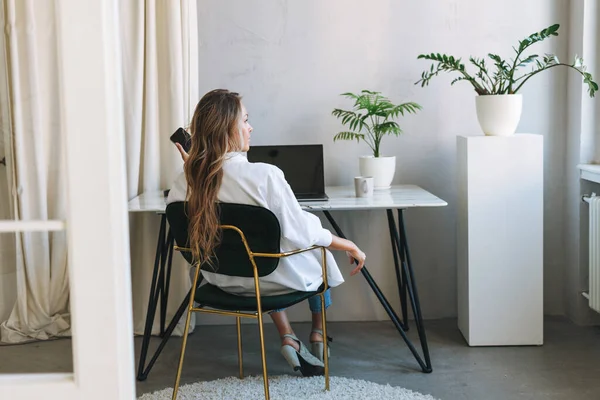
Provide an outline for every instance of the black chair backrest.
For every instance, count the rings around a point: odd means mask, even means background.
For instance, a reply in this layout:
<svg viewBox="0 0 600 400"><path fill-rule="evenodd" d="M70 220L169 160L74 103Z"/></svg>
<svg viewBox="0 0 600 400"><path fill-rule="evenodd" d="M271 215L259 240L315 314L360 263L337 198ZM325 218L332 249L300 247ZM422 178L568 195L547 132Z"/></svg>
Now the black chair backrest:
<svg viewBox="0 0 600 400"><path fill-rule="evenodd" d="M219 203L220 225L231 225L240 229L244 234L251 250L256 253L279 253L281 231L279 223L275 215L269 210L263 207L241 204ZM230 276L253 277L253 269L245 247L238 232L227 228L222 233L222 239L219 245L215 250L216 259L213 266L203 264L202 269ZM189 236L188 232L189 220L187 209L187 202L174 202L167 205L166 212L171 231L177 245L181 247L189 247ZM278 267L279 258L270 258L256 257L255 261L257 265L259 276L265 276L271 273ZM193 261L191 254L183 251L183 255L191 265Z"/></svg>

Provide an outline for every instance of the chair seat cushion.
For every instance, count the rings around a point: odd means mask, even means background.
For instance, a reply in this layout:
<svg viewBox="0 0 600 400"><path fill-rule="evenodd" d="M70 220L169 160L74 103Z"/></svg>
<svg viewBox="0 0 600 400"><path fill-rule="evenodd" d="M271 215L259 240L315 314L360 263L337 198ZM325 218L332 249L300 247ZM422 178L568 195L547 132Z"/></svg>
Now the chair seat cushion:
<svg viewBox="0 0 600 400"><path fill-rule="evenodd" d="M210 284L206 284L199 287L196 291L195 300L202 307L206 306L217 309L231 311L257 311L257 306L256 297L249 297L230 294L223 291L216 286ZM297 291L288 294L272 296L261 296L261 302L263 312L290 307L317 294L322 291L324 286L322 284L318 291L308 292Z"/></svg>

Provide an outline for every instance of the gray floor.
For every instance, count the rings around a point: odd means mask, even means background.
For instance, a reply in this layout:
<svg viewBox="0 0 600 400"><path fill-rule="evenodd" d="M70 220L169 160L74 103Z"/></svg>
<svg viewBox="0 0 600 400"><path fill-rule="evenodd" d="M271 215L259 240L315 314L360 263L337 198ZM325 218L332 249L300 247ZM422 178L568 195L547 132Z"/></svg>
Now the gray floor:
<svg viewBox="0 0 600 400"><path fill-rule="evenodd" d="M456 320L426 321L434 371L430 374L420 373L416 363L390 323L330 323L330 334L335 338L332 348L331 375L363 379L383 384L401 386L445 400L504 400L508 399L581 400L600 400L600 328L580 328L561 318L547 318L545 326L545 345L538 347L515 347L469 348L456 328ZM185 383L231 376L237 374L237 360L235 326L216 326L199 329L190 336L182 380ZM0 347L0 373L19 372L60 372L72 370L69 339L43 343ZM177 363L181 338L173 338L145 382L137 382L137 395L172 386ZM257 331L255 325L243 326L245 373L255 375L261 373ZM274 328L270 324L266 329L268 369L271 375L293 373L278 352L278 344ZM304 341L310 328L308 324L295 324L296 331ZM136 356L142 340L136 338ZM416 332L412 329L409 336L414 337ZM153 340L151 345L156 345L157 339Z"/></svg>

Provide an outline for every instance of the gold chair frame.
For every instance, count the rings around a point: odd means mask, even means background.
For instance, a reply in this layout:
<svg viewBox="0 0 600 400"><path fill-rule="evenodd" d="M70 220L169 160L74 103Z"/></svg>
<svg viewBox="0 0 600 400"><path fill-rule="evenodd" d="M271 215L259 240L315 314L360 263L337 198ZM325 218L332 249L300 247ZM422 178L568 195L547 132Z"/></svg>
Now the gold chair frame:
<svg viewBox="0 0 600 400"><path fill-rule="evenodd" d="M254 280L257 303L257 312L224 311L220 310L199 308L194 308L194 299L201 267L197 262L187 314L178 368L172 396L172 400L177 398L189 330L190 321L192 312L198 312L231 316L236 317L238 348L239 377L243 380L243 358L242 351L241 318L253 318L258 320L262 362L264 391L266 400L270 398L264 341L263 326L263 318L258 271L255 258L283 258L308 251L321 249L323 280L323 290L318 294L321 300L322 320L323 328L325 391L329 391L329 368L326 317L324 294L328 287L327 276L326 249L322 246L312 246L308 248L279 253L258 253L251 250L243 232L235 226L229 225L220 225L222 230L234 230L239 234L253 268ZM175 246L176 251L191 252L191 249Z"/></svg>

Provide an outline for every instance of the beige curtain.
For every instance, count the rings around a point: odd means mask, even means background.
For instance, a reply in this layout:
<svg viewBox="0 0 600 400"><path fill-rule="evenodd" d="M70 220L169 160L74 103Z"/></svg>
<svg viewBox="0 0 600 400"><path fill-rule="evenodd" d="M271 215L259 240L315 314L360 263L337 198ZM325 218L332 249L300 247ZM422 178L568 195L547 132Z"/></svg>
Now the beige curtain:
<svg viewBox="0 0 600 400"><path fill-rule="evenodd" d="M168 189L176 175L182 171L183 164L169 137L177 128L187 126L198 100L198 40L196 0L167 0L157 1L131 0L120 3L123 52L124 96L125 107L128 192L130 199L143 192ZM134 309L134 330L137 335L143 333L160 219L158 215L146 214L130 216L133 303ZM189 268L181 256L174 254L167 320L171 319L190 287ZM183 332L182 322L173 334L180 336ZM158 312L153 329L155 335L158 331Z"/></svg>
<svg viewBox="0 0 600 400"><path fill-rule="evenodd" d="M57 0L2 0L1 23L5 30L2 52L0 86L7 95L0 99L0 113L3 134L0 159L6 155L10 169L0 166L0 218L39 219L64 219L66 213L63 157L60 139L61 122L56 95L58 91L58 55L54 7ZM122 41L123 83L125 108L128 192L130 198L144 191L168 188L176 175L182 168L182 163L168 136L179 127L187 125L198 98L198 58L197 9L195 0L129 0L120 2L120 25ZM65 234L58 232L0 236L0 343L17 343L70 335L68 304L67 252ZM130 217L134 318L135 333L143 332L157 236L159 217L155 215L138 215ZM190 287L189 268L179 255L175 255L167 318L171 317ZM183 329L178 327L174 333L181 336Z"/></svg>
<svg viewBox="0 0 600 400"><path fill-rule="evenodd" d="M0 132L0 160L4 161L0 166L0 219L14 219L13 211L13 200L9 183L9 167L12 163L12 139L9 106L8 74L6 61L6 45L5 40L0 40L0 55L1 59L0 66L0 124L2 128ZM16 300L16 247L14 235L0 234L0 323L8 319ZM5 26L4 7L0 7L0 23Z"/></svg>
<svg viewBox="0 0 600 400"><path fill-rule="evenodd" d="M24 220L64 219L66 215L63 146L60 140L61 122L59 104L56 98L59 70L55 14L55 1L17 0L4 0L2 4L2 26L4 30L4 48L2 54L3 84L8 94L2 98L2 129L10 145L3 148L8 162L2 183L6 183L3 200L12 195L11 207L2 206L2 216ZM33 232L4 237L0 245L3 266L0 270L3 288L13 284L13 295L3 296L3 305L5 318L7 306L11 308L8 319L0 321L0 343L18 343L70 335L70 320L68 310L67 246L65 232Z"/></svg>

